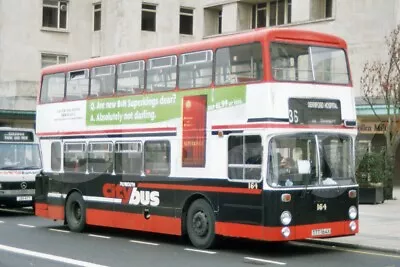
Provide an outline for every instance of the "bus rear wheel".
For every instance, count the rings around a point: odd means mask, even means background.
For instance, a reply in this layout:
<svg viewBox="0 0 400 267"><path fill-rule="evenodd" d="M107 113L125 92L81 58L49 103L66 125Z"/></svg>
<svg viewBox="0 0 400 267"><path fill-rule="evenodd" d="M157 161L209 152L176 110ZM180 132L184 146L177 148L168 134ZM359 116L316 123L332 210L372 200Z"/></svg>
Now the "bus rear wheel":
<svg viewBox="0 0 400 267"><path fill-rule="evenodd" d="M70 230L74 232L81 232L84 230L86 223L86 210L84 201L82 197L79 193L75 192L73 192L68 198L66 204L65 210L66 214L66 222Z"/></svg>
<svg viewBox="0 0 400 267"><path fill-rule="evenodd" d="M187 233L190 240L193 245L198 248L205 249L210 248L214 245L216 241L215 226L215 215L210 205L205 199L199 199L194 201L189 208L187 215L187 219L186 223L187 227Z"/></svg>

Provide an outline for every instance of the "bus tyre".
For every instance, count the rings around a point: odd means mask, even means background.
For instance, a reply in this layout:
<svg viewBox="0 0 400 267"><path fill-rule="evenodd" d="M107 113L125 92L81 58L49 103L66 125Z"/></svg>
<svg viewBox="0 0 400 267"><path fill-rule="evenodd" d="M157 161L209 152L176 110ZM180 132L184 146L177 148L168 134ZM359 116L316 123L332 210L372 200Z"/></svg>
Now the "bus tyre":
<svg viewBox="0 0 400 267"><path fill-rule="evenodd" d="M187 227L187 233L190 240L193 245L198 248L205 249L212 247L215 243L216 239L215 228L215 215L210 205L205 199L199 199L194 201L189 208L187 215L187 219L186 223Z"/></svg>
<svg viewBox="0 0 400 267"><path fill-rule="evenodd" d="M86 210L84 201L82 197L79 193L75 192L73 192L68 198L66 204L66 222L70 230L74 232L81 232L84 230L86 223Z"/></svg>

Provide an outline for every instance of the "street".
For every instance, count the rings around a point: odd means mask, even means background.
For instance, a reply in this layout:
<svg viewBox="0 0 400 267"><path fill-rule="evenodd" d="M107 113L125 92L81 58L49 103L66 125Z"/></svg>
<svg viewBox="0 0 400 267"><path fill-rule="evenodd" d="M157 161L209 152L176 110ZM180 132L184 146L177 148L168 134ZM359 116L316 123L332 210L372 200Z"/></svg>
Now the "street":
<svg viewBox="0 0 400 267"><path fill-rule="evenodd" d="M294 242L287 244L271 244L259 242L238 240L223 240L217 249L207 251L197 250L187 242L177 237L99 228L90 228L84 233L79 234L70 232L61 222L55 222L36 217L28 210L0 210L0 266L10 267L33 266L91 266L95 267L108 266L224 266L249 266L253 265L270 266L318 266L387 267L393 267L400 266L400 255L392 255L376 252L327 247L301 242Z"/></svg>

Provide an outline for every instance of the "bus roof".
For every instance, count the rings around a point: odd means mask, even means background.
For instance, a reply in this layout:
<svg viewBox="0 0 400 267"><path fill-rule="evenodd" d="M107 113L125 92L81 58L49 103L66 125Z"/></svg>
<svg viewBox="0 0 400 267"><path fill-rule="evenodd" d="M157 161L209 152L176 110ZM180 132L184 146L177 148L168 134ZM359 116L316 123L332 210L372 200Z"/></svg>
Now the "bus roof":
<svg viewBox="0 0 400 267"><path fill-rule="evenodd" d="M48 74L89 68L106 65L116 64L123 62L138 60L144 60L151 58L171 55L174 54L178 55L184 53L202 50L213 49L220 47L252 42L258 41L262 42L267 40L270 41L284 41L315 44L318 45L324 45L340 47L346 49L347 45L344 39L334 35L314 31L289 28L278 28L270 29L262 28L244 32L221 36L190 43L183 44L128 53L89 59L69 63L50 66L42 69L42 75Z"/></svg>

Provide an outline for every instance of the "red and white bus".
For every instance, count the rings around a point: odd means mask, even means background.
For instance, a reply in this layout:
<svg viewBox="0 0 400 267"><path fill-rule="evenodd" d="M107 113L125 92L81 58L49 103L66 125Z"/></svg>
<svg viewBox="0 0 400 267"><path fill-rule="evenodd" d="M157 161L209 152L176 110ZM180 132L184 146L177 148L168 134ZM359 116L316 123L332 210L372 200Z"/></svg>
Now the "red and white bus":
<svg viewBox="0 0 400 267"><path fill-rule="evenodd" d="M72 231L82 231L86 225L93 225L188 236L194 246L201 248L211 248L218 235L270 241L279 241L354 235L358 232L358 186L355 180L354 149L357 132L355 106L346 43L343 39L327 34L303 30L279 28L257 30L164 48L99 58L48 67L42 70L41 87L37 105L37 129L43 153L43 173L37 177L36 200L36 215L50 219L63 220Z"/></svg>

